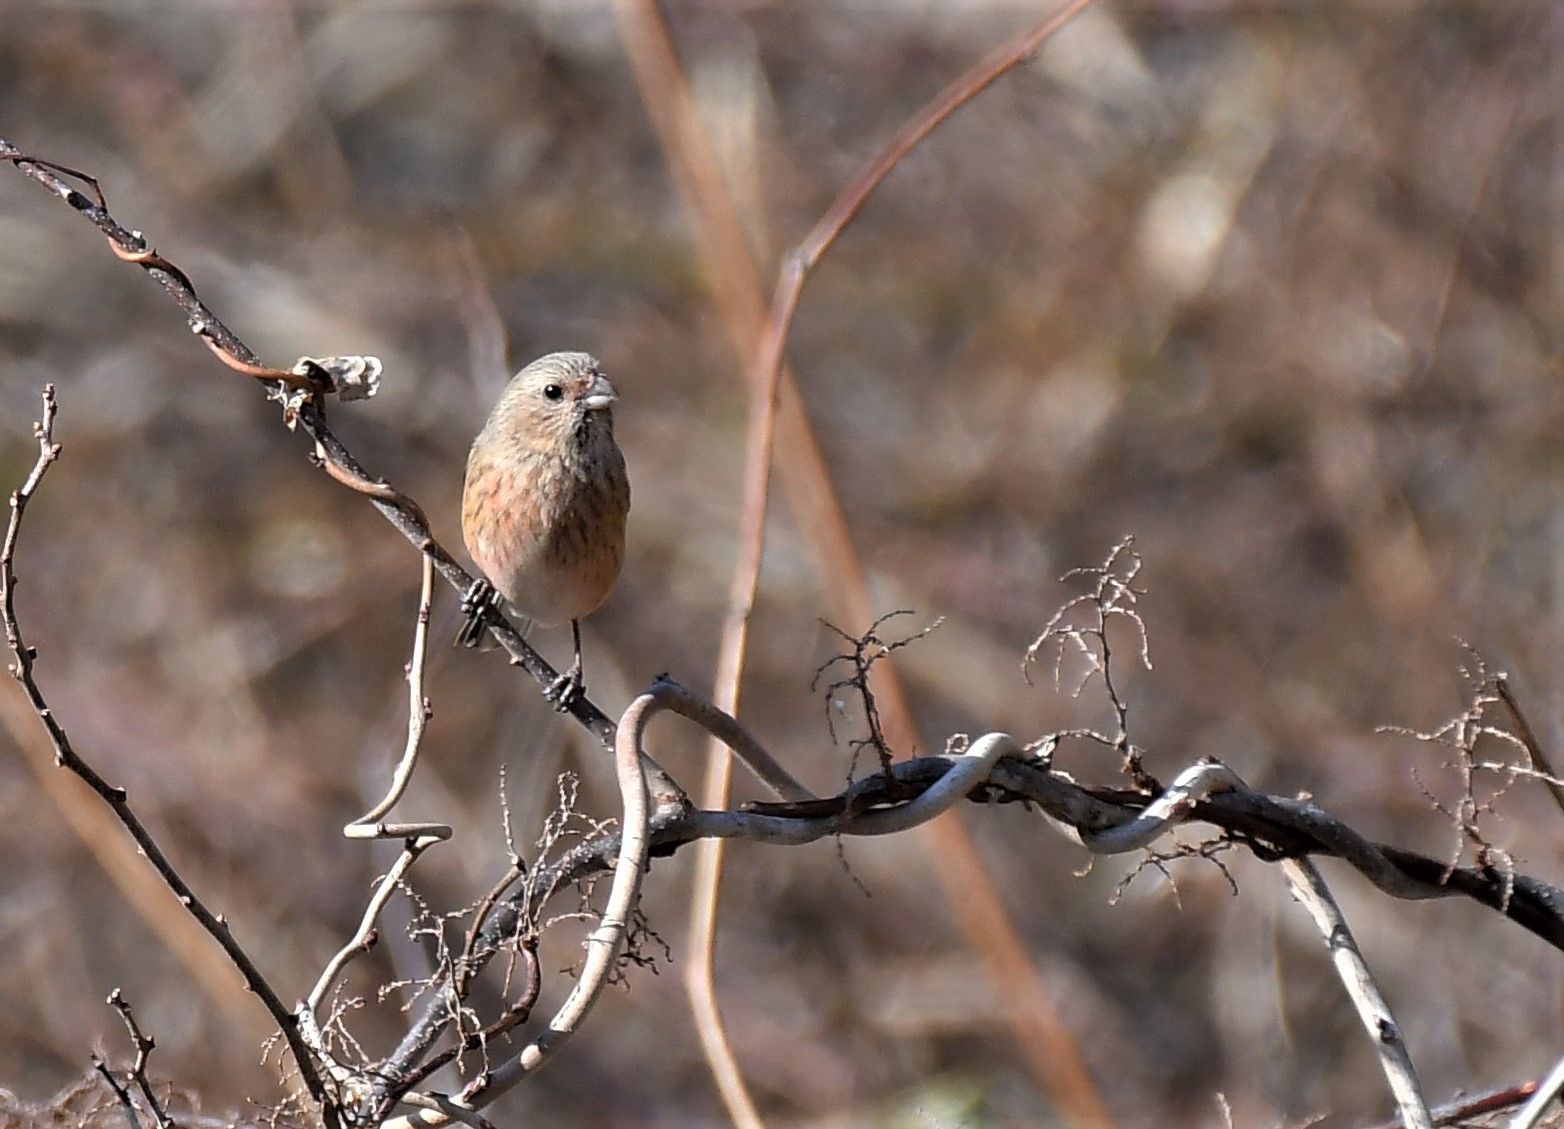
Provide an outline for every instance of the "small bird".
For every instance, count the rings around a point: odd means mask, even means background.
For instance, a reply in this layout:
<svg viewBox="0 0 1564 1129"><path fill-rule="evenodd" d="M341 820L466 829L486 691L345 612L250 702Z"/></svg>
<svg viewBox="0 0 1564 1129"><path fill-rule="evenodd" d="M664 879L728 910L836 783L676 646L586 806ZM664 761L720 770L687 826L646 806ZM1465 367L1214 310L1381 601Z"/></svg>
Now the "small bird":
<svg viewBox="0 0 1564 1129"><path fill-rule="evenodd" d="M544 627L571 623L575 648L573 665L545 693L563 711L584 689L579 620L600 606L618 579L623 559L630 490L625 461L613 435L611 406L618 395L595 358L582 352L559 352L534 360L511 379L475 440L467 460L461 521L465 543L475 563L519 614ZM469 592L464 605L471 615L459 641L472 646L481 634L484 610L493 593Z"/></svg>

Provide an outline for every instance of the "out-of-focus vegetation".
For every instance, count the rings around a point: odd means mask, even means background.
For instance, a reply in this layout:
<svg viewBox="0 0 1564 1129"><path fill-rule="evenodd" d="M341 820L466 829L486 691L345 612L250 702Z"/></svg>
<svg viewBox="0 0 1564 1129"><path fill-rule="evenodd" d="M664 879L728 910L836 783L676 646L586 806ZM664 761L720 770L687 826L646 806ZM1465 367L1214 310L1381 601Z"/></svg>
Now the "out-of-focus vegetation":
<svg viewBox="0 0 1564 1129"><path fill-rule="evenodd" d="M1308 792L1372 836L1443 855L1457 843L1414 782L1450 794L1437 753L1376 726L1432 727L1461 708L1459 637L1511 673L1547 744L1557 745L1564 661L1564 392L1557 361L1564 282L1564 12L1551 3L1165 3L1096 7L941 129L895 172L809 283L789 352L884 611L904 606L945 626L899 656L930 749L955 731L1030 734L1103 717L1094 690L1073 701L1021 679L1020 655L1070 589L1057 578L1135 535L1154 670L1126 673L1132 731L1160 775L1214 754L1267 790ZM708 688L734 546L746 387L608 12L586 3L0 5L0 136L100 178L118 218L142 230L266 360L366 351L388 362L380 398L333 410L334 426L367 464L421 502L452 547L464 449L502 381L466 263L474 261L508 332L510 365L562 347L597 352L623 396L616 424L635 482L628 565L616 594L585 626L593 696L614 713L658 670ZM46 691L83 754L130 793L186 874L292 999L351 929L392 847L344 843L338 829L377 796L401 739L417 558L367 506L314 470L253 385L217 366L161 292L57 200L0 168L0 476L9 491L31 463L39 386L58 384L65 453L28 516L19 599ZM1241 1124L1356 1124L1388 1110L1382 1078L1313 929L1266 866L1228 855L1241 895L1209 864L1142 876L1111 906L1124 862L1096 866L1018 807L966 819L1111 1108L1125 1125L1217 1124L1219 1090ZM1045 1124L1048 1108L1001 1020L1006 998L962 943L916 841L734 851L721 914L719 990L739 1058L775 1124ZM1016 4L701 2L667 5L675 39L768 273L862 162L938 88L1039 11ZM37 1099L80 1075L95 1044L124 1049L105 995L119 985L159 1043L153 1066L216 1107L275 1096L253 1015L201 987L74 835L15 744L37 740L25 716L0 739L0 1085ZM1541 1072L1564 1048L1564 962L1530 935L1471 905L1392 903L1346 875L1337 889L1436 1099ZM435 715L408 814L456 822L459 840L419 864L432 909L454 909L487 887L506 859L496 792L502 767L524 845L567 766L583 773L589 805L611 812L609 764L499 658L440 649L429 677ZM655 866L645 908L674 948L674 975L634 973L560 1060L500 1106L506 1124L721 1124L677 976L687 863ZM848 771L809 681L840 642L818 622L823 596L782 509L769 539L743 717L806 780L827 789ZM1560 880L1558 812L1520 789L1495 832L1533 874ZM664 734L657 755L688 784L698 779L698 743ZM416 974L417 953L390 936L369 972ZM370 1006L363 1030L387 1039L398 1017ZM1080 755L1065 767L1100 779L1114 767ZM545 654L568 658L565 633L538 632ZM454 598L442 593L437 627L455 627Z"/></svg>

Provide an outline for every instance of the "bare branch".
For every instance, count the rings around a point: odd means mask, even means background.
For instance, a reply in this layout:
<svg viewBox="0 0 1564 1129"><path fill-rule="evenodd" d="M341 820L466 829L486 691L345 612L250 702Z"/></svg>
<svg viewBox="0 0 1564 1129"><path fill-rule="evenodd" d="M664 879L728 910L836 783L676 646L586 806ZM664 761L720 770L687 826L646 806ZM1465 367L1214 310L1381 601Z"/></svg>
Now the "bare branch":
<svg viewBox="0 0 1564 1129"><path fill-rule="evenodd" d="M377 921L392 893L396 890L419 855L436 840L428 838L410 840L392 868L380 881L362 917L359 927L354 936L326 965L312 990L301 1006L314 1018L318 1018L318 1013L327 995L348 964L358 956L370 951L378 942Z"/></svg>
<svg viewBox="0 0 1564 1129"><path fill-rule="evenodd" d="M852 652L834 656L819 667L811 684L811 690L817 690L824 675L839 664L849 665L852 673L827 685L823 692L827 726L833 741L837 739L832 711L838 691L850 689L856 692L862 705L867 735L848 742L855 754L865 748L873 750L884 772L895 757L885 736L877 703L871 685L871 676L874 666L896 651L926 636L940 625L941 619L907 638L886 642L877 632L890 619L914 614L906 610L896 610L878 617L861 636L853 636L829 623L825 625L852 646Z"/></svg>
<svg viewBox="0 0 1564 1129"><path fill-rule="evenodd" d="M815 799L814 794L795 780L755 738L733 717L716 706L701 699L667 676L661 676L654 682L653 689L659 693L662 708L693 721L726 747L753 776L776 795L785 799L804 801Z"/></svg>
<svg viewBox="0 0 1564 1129"><path fill-rule="evenodd" d="M747 430L740 541L717 675L716 702L736 714L738 687L761 558L773 441L781 449L778 471L814 553L816 570L835 605L834 616L848 623L872 620L864 572L791 372L784 366L784 349L808 274L902 158L952 114L1026 58L1090 2L1070 0L983 57L907 122L851 181L798 247L784 257L769 304L732 200L692 102L688 84L659 9L651 0L619 0L614 7L637 83L695 224L696 239L711 275L720 313L740 358L749 363L750 410ZM1034 1007L1014 1009L1011 1023L1038 1076L1063 1110L1082 1125L1105 1126L1112 1123L1071 1040L1047 1009L1047 996L987 875L958 823L934 824L936 869L949 889L961 891L952 901L973 948L986 960L995 981L1019 986ZM731 1116L747 1129L760 1121L723 1035L711 986L712 940L723 854L718 843L702 849L692 907L691 933L697 939L687 981L704 1047ZM889 730L910 747L916 729L893 668L884 667L881 690ZM726 805L728 760L712 747L702 799L710 808Z"/></svg>
<svg viewBox="0 0 1564 1129"><path fill-rule="evenodd" d="M1512 875L1515 863L1508 853L1491 842L1483 825L1484 817L1496 817L1496 804L1516 781L1541 781L1557 801L1564 792L1564 783L1532 766L1548 764L1506 684L1503 673L1490 673L1482 656L1473 647L1465 646L1467 657L1462 669L1470 691L1464 709L1437 729L1427 732L1396 726L1382 727L1381 731L1409 736L1424 744L1450 750L1455 758L1442 766L1454 770L1459 788L1454 802L1442 800L1414 769L1414 779L1434 809L1446 815L1454 832L1449 867L1459 864L1467 846L1471 846L1477 863ZM1479 746L1487 742L1497 743L1498 748L1527 756L1527 765L1479 759ZM1502 702L1511 719L1523 730L1521 736L1490 719L1494 708Z"/></svg>
<svg viewBox="0 0 1564 1129"><path fill-rule="evenodd" d="M404 748L387 795L367 812L345 827L343 833L347 838L404 838L437 841L450 839L453 830L447 825L433 822L386 824L380 822L402 797L416 767L424 729L433 712L424 691L424 675L432 601L433 560L425 553L421 558L421 586L411 658L406 670L409 693L408 731Z"/></svg>
<svg viewBox="0 0 1564 1129"><path fill-rule="evenodd" d="M1499 672L1494 675L1494 688L1509 713L1518 735L1526 750L1532 766L1540 775L1556 805L1564 813L1564 787L1552 765L1550 757L1546 754L1529 721L1515 697L1507 674Z"/></svg>
<svg viewBox="0 0 1564 1129"><path fill-rule="evenodd" d="M119 989L115 988L110 994L107 1001L120 1017L135 1047L135 1056L130 1073L132 1079L159 1129L173 1129L174 1123L154 1093L147 1072L150 1054L156 1045L155 1040L144 1032L135 1018L130 1005Z"/></svg>
<svg viewBox="0 0 1564 1129"><path fill-rule="evenodd" d="M343 393L337 378L342 368L353 370L355 365L337 366L303 357L293 371L268 367L204 304L187 273L155 252L142 235L123 226L111 213L95 179L26 153L0 137L0 157L65 201L105 235L115 255L144 269L186 313L190 327L225 366L261 381L269 397L283 405L286 425L303 431L313 442L316 462L336 481L361 494L419 551L429 555L445 581L459 593L471 589L473 579L435 537L420 506L382 480L371 475L335 436L326 424L323 401L328 394ZM488 627L515 664L523 667L542 687L552 686L559 675L502 615L491 616ZM568 711L609 749L613 747L613 722L583 695L572 702ZM89 199L68 182L73 177L88 183L94 195Z"/></svg>
<svg viewBox="0 0 1564 1129"><path fill-rule="evenodd" d="M1039 661L1039 653L1050 644L1054 650L1053 679L1056 688L1062 690L1063 665L1067 654L1084 661L1085 671L1068 693L1077 698L1095 675L1101 678L1106 698L1114 716L1115 730L1111 736L1095 738L1120 752L1124 770L1141 790L1154 794L1159 788L1157 781L1143 770L1143 752L1129 741L1128 704L1116 684L1109 626L1117 618L1130 624L1138 643L1138 659L1146 670L1152 669L1145 627L1136 604L1145 591L1134 587L1142 562L1133 547L1133 538L1127 537L1116 543L1100 566L1070 570L1063 580L1084 577L1093 581L1092 590L1064 602L1049 619L1041 635L1028 647L1021 665L1023 675L1030 684L1029 666ZM1085 623L1077 622L1074 612L1085 608Z"/></svg>
<svg viewBox="0 0 1564 1129"><path fill-rule="evenodd" d="M649 831L650 802L641 747L646 726L654 715L666 707L655 689L640 696L628 708L619 726L615 757L623 807L623 818L611 892L599 924L587 940L587 959L575 987L545 1029L508 1062L479 1076L455 1100L455 1106L473 1110L489 1103L545 1064L579 1027L607 984L622 950L639 897L641 883L650 845ZM454 1115L449 1110L424 1110L389 1123L392 1129L448 1124Z"/></svg>
<svg viewBox="0 0 1564 1129"><path fill-rule="evenodd" d="M13 660L9 672L20 683L32 709L44 726L55 752L56 762L86 783L110 808L165 883L191 915L223 949L283 1033L300 1075L331 1129L336 1128L337 1111L298 1029L298 1024L259 969L232 934L225 920L207 908L177 871L132 808L125 790L111 785L77 754L66 732L47 703L32 671L36 653L25 641L15 613L15 558L23 514L46 473L62 451L52 437L57 405L52 384L44 389L42 418L33 426L40 454L22 486L11 494L9 523L0 550L0 614ZM7 156L5 143L0 140L0 156Z"/></svg>
<svg viewBox="0 0 1564 1129"><path fill-rule="evenodd" d="M1304 906L1324 936L1334 965L1362 1020L1408 1129L1433 1129L1433 1124L1406 1043L1378 988L1340 910L1317 868L1306 859L1287 859L1282 865L1294 897Z"/></svg>
<svg viewBox="0 0 1564 1129"><path fill-rule="evenodd" d="M1564 1059L1561 1059L1542 1082L1536 1086L1536 1090L1511 1124L1510 1129L1531 1129L1540 1123L1543 1116L1564 1091Z"/></svg>

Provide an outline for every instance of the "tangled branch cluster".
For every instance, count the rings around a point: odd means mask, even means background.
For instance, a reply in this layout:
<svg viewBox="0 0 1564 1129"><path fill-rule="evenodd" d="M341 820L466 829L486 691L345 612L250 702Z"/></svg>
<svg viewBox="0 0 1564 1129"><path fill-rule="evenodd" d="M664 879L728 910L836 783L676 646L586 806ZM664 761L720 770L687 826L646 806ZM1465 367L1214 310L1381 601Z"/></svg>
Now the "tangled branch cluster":
<svg viewBox="0 0 1564 1129"><path fill-rule="evenodd" d="M960 803L1024 805L1091 855L1142 853L1142 864L1164 869L1179 856L1208 860L1236 848L1284 865L1289 881L1332 942L1351 936L1310 859L1338 858L1392 898L1466 897L1564 950L1564 894L1527 873L1487 835L1485 821L1513 785L1540 782L1564 809L1564 791L1502 673L1490 672L1475 654L1468 666L1470 699L1460 715L1436 731L1401 731L1448 752L1459 784L1455 801L1429 798L1449 819L1456 845L1442 860L1371 841L1309 800L1256 792L1222 764L1189 753L1190 766L1167 784L1153 776L1131 734L1129 702L1117 678L1122 628L1131 632L1133 660L1151 669L1145 626L1139 615L1141 562L1129 540L1114 546L1101 564L1066 577L1086 584L1053 615L1024 657L1023 670L1047 662L1056 687L1078 697L1095 681L1112 720L1107 728L953 739L944 754L899 757L885 731L870 675L875 665L923 635L886 639L884 616L859 634L838 631L850 649L817 671L833 739L840 695L857 696L865 732L848 743L876 763L831 795L819 796L795 779L737 720L669 680L657 679L615 720L583 696L569 710L614 756L622 804L617 820L594 820L578 809L573 784L562 781L557 808L528 858L512 844L509 866L480 898L456 913L437 913L421 899L410 877L423 853L452 835L446 825L386 821L413 778L429 707L422 681L435 573L461 593L473 580L434 536L419 504L367 471L329 429L326 404L373 394L381 366L369 357L304 358L286 370L266 366L200 299L188 275L112 216L96 180L0 142L1 155L100 229L116 256L147 271L186 313L191 328L224 365L261 383L289 429L304 432L314 460L333 480L364 496L418 550L423 580L408 666L409 716L404 753L385 798L344 830L349 837L399 840L403 851L368 898L359 927L325 966L304 1001L287 1007L247 950L177 871L125 798L78 754L42 692L15 605L16 566L23 515L62 449L53 439L57 406L52 386L43 393L36 463L13 495L0 558L0 606L15 677L47 732L59 764L93 786L199 924L221 945L274 1021L303 1095L279 1116L307 1111L337 1125L488 1125L480 1110L544 1065L582 1025L605 986L650 957L655 935L638 910L642 882L655 863L700 840L734 838L784 847L842 836L898 834L923 825ZM435 955L433 975L380 988L406 1001L406 1031L389 1053L371 1054L354 1035L352 1021L362 1002L342 987L346 969L378 943L384 908L399 894L414 905L414 934ZM663 712L679 715L717 739L777 798L730 809L705 810L643 750L647 726ZM1398 1031L1349 943L1335 950L1408 1124L1433 1124ZM536 1017L544 981L537 950L542 933L565 919L591 922L583 958L566 1001L542 1022ZM153 1044L118 993L111 998L136 1048L130 1070L97 1069L123 1107L161 1127L172 1122L146 1070ZM1053 756L1071 744L1114 752L1119 773L1106 783L1083 784L1054 769ZM516 665L547 687L557 673L498 615L489 627ZM789 263L793 303L806 271L853 213L845 207ZM1170 830L1199 823L1206 838L1171 850L1157 846ZM432 1089L435 1073L453 1065L465 1083L455 1094ZM784 321L768 341L778 364ZM921 135L912 130L897 155ZM495 991L477 991L486 975Z"/></svg>

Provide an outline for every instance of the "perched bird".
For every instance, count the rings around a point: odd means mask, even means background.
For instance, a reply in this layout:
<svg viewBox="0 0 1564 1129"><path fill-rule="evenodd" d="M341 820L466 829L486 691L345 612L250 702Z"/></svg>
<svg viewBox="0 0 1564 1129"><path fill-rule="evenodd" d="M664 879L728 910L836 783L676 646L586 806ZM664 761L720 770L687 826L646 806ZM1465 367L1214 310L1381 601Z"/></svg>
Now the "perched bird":
<svg viewBox="0 0 1564 1129"><path fill-rule="evenodd" d="M579 620L601 605L618 578L623 558L630 489L624 458L614 438L611 407L618 394L594 357L580 352L551 353L531 363L511 379L472 445L466 468L462 512L463 537L473 559L495 588L523 616L544 627L571 623L575 650L573 666L545 692L563 711L584 688ZM472 645L481 634L484 610L491 593L469 593L465 604L471 617L460 641Z"/></svg>

